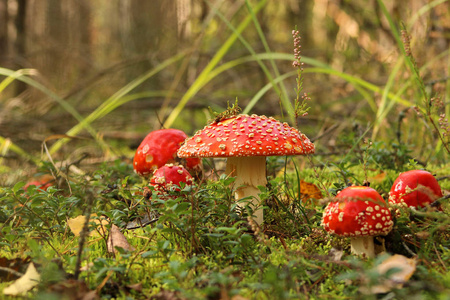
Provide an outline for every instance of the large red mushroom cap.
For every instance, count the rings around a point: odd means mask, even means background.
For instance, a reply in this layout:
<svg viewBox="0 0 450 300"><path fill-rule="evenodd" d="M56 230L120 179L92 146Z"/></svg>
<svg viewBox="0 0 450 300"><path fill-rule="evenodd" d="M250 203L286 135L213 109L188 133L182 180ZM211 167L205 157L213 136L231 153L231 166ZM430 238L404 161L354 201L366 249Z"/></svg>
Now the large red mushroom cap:
<svg viewBox="0 0 450 300"><path fill-rule="evenodd" d="M150 181L150 186L153 186L155 191L159 194L166 194L172 191L180 191L180 187L182 183L188 185L192 185L193 181L193 178L190 174L184 167L180 165L166 164L160 168L155 171Z"/></svg>
<svg viewBox="0 0 450 300"><path fill-rule="evenodd" d="M372 188L364 186L354 186L343 189L335 198L335 201L328 204L324 212L322 223L324 229L333 234L352 237L363 236L387 235L391 231L393 224L390 212L384 200L377 191Z"/></svg>
<svg viewBox="0 0 450 300"><path fill-rule="evenodd" d="M163 166L168 163L174 163L177 159L177 150L187 137L187 136L183 131L175 129L162 129L153 131L148 134L141 143L137 150L133 162L134 171L140 175L149 175L155 170ZM191 158L186 160L187 169L194 169L199 168L201 161L197 158Z"/></svg>
<svg viewBox="0 0 450 300"><path fill-rule="evenodd" d="M423 170L411 170L400 174L394 182L389 194L389 202L393 204L405 205L409 207L423 207L435 201L443 195L440 187L437 181L431 173Z"/></svg>
<svg viewBox="0 0 450 300"><path fill-rule="evenodd" d="M314 144L303 134L296 129L271 117L242 114L212 123L196 133L193 137L187 139L178 151L178 157L231 157L288 155L312 154L315 150Z"/></svg>
<svg viewBox="0 0 450 300"><path fill-rule="evenodd" d="M236 200L247 199L247 207L252 207L255 222L259 224L263 223L263 213L262 204L259 196L260 192L258 187L267 185L266 174L266 163L265 156L303 155L314 153L315 147L306 136L296 129L271 117L241 114L216 121L199 131L192 137L186 140L178 151L178 156L183 158L196 157L227 157L226 173L235 177L234 185L236 189L235 196Z"/></svg>

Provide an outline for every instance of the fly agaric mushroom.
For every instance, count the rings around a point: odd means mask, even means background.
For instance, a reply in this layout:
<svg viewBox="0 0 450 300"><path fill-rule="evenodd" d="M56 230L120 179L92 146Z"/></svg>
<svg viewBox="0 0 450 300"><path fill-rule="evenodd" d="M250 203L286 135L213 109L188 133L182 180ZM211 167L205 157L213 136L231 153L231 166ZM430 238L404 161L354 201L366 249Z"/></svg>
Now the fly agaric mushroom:
<svg viewBox="0 0 450 300"><path fill-rule="evenodd" d="M180 191L181 182L187 185L192 185L193 181L193 178L190 174L184 167L180 165L166 164L155 171L150 181L150 186L153 186L155 191L159 195L164 195L174 191Z"/></svg>
<svg viewBox="0 0 450 300"><path fill-rule="evenodd" d="M215 121L201 130L197 131L195 135L185 141L178 151L178 156L183 158L200 157L227 157L226 173L236 178L234 184L237 188L235 195L236 200L249 197L255 217L255 221L260 225L263 221L263 212L260 201L258 186L265 186L267 182L266 177L266 156L281 155L298 155L314 153L315 147L306 136L286 123L282 123L270 117L243 114Z"/></svg>
<svg viewBox="0 0 450 300"><path fill-rule="evenodd" d="M159 130L153 131L148 134L141 143L137 150L133 160L133 166L136 173L143 176L150 174L155 170L163 166L168 163L174 163L177 159L177 151L180 146L187 137L187 136L183 131L175 129L161 129ZM197 158L191 158L186 160L185 166L190 170L197 171L201 168L201 160Z"/></svg>
<svg viewBox="0 0 450 300"><path fill-rule="evenodd" d="M437 181L431 173L423 170L411 170L400 174L394 182L389 194L389 202L393 204L403 205L409 207L417 208L418 207L423 207L430 204L443 195L440 187Z"/></svg>
<svg viewBox="0 0 450 300"><path fill-rule="evenodd" d="M24 187L24 190L27 191L28 187L32 185L36 186L36 189L43 191L47 191L48 188L54 184L54 180L53 176L49 175L43 175L37 179L27 182Z"/></svg>
<svg viewBox="0 0 450 300"><path fill-rule="evenodd" d="M323 214L322 225L327 232L341 236L351 237L351 252L360 255L364 254L368 257L374 257L375 255L373 236L382 235L386 235L391 231L393 224L390 212L385 201L375 189L364 186L353 186L344 189L335 197L335 201L329 203L325 209Z"/></svg>

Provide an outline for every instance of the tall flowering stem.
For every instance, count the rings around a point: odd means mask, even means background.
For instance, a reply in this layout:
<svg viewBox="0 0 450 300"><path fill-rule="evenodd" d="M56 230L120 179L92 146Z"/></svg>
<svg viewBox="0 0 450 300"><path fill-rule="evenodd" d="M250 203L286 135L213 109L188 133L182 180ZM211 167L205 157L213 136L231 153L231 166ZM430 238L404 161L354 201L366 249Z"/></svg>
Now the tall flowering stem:
<svg viewBox="0 0 450 300"><path fill-rule="evenodd" d="M298 118L301 116L307 116L310 108L306 102L311 99L307 93L303 92L303 63L301 60L301 37L299 32L296 27L292 32L292 34L294 45L294 61L292 62L292 66L297 69L297 77L296 79L297 85L295 89L296 95L294 102L294 113L296 125L298 129ZM318 179L320 177L319 173L316 167L313 162L311 155L308 154L307 157ZM320 186L321 185L322 189L326 191L327 195L330 196L328 190L325 186L322 181L319 181Z"/></svg>
<svg viewBox="0 0 450 300"><path fill-rule="evenodd" d="M439 127L436 123L433 117L432 108L435 107L439 110L439 108L444 108L444 104L440 98L436 97L431 97L427 92L422 78L419 71L416 60L412 54L410 42L410 37L403 23L402 26L401 35L406 58L410 63L410 67L418 83L420 90L423 95L424 99L424 109L420 109L418 106L413 107L420 117L423 113L434 128L446 151L450 154L449 140L450 132L450 127L445 113L441 113L439 116Z"/></svg>
<svg viewBox="0 0 450 300"><path fill-rule="evenodd" d="M303 63L301 60L301 37L299 31L296 29L292 30L292 34L294 45L294 60L292 63L293 67L297 68L297 76L296 80L297 84L295 91L296 91L296 97L294 101L294 109L295 119L298 127L298 117L307 115L310 108L307 103L310 99L309 95L306 93L302 93L303 89Z"/></svg>

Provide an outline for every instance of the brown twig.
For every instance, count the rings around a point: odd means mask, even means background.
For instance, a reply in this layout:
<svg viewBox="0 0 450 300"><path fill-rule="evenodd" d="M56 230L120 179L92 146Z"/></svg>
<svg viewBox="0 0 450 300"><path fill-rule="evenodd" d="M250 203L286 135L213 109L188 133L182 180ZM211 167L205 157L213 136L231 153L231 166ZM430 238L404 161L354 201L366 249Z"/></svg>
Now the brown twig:
<svg viewBox="0 0 450 300"><path fill-rule="evenodd" d="M78 278L81 272L81 266L82 256L84 245L86 241L86 239L89 234L89 226L91 210L93 205L94 199L92 192L88 191L87 194L87 207L85 213L85 215L86 219L81 232L80 233L78 249L77 254L77 259L76 263L74 276L75 280L78 280Z"/></svg>
<svg viewBox="0 0 450 300"><path fill-rule="evenodd" d="M6 272L13 274L13 275L19 277L21 277L25 274L16 271L10 268L5 267L1 267L0 265L0 270Z"/></svg>

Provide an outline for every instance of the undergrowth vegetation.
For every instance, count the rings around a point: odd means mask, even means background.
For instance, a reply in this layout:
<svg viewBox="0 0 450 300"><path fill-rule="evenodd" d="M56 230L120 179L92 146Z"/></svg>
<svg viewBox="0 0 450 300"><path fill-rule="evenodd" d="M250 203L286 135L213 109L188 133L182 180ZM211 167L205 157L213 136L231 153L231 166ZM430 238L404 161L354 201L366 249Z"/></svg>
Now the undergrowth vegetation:
<svg viewBox="0 0 450 300"><path fill-rule="evenodd" d="M76 123L43 138L41 149L30 149L0 132L0 291L27 272L26 267L33 263L40 275L38 285L24 291L25 297L36 299L93 299L97 297L127 299L447 299L450 292L450 206L448 202L450 187L450 130L447 117L450 112L449 50L416 59L410 32L415 20L446 1L432 1L414 14L406 25L395 19L383 1L375 1L387 33L394 42L395 62L377 65L385 75L375 84L360 74L340 68L331 60L300 56L300 32L293 31L294 51L273 52L258 13L273 7L273 2L244 0L232 19L225 9L213 1L205 1L212 21L198 26L199 38L194 45L164 59L139 76L118 87L87 113L81 113L73 99L61 97L37 77L34 69L15 70L0 68L2 101L13 98L8 89L19 81L40 92L57 104L58 112ZM133 172L132 159L136 147L103 137L101 122L115 118L117 112L127 113L126 106L135 101L164 99L157 109L159 127L187 128L192 133L215 116L206 109L225 110L227 103L203 100L206 93L211 97L238 99L244 114L266 108L279 118L300 128L316 144L316 154L303 157L267 157L268 185L259 187L265 209L264 224L258 225L251 219L252 209L235 200L232 177L225 175L221 160L203 159L203 172L193 183L164 196L154 192L146 180ZM350 239L329 235L321 225L324 208L340 190L352 185L371 185L387 202L392 184L400 172L425 168L438 179L444 196L431 206L419 209L390 207L394 222L393 230L386 237L377 237L375 243L387 249L372 260L351 254ZM239 73L250 65L263 78L261 86L250 83L240 90L229 88L228 73ZM177 90L177 84L187 72L188 65L203 55L203 48L212 49L185 90ZM159 77L171 77L175 68L177 78L161 90L141 90L145 83ZM398 264L384 272L379 270L398 254L411 269L399 279L393 279L399 272ZM330 83L338 85L336 93L324 100L314 100L315 92ZM51 184L45 190L26 185L32 175L39 179L43 174ZM228 34L218 36L219 43L212 43L211 27L220 22ZM442 73L435 83L427 81L436 69ZM201 104L201 109L187 109L193 103ZM276 98L275 104L267 102L267 95ZM148 127L140 133L144 138Z"/></svg>
<svg viewBox="0 0 450 300"><path fill-rule="evenodd" d="M75 177L69 182L60 183L61 189L53 186L44 191L31 187L25 192L22 183L1 190L2 213L1 218L2 247L1 256L10 260L20 257L36 264L42 277L37 294L39 298L68 296L69 279L73 279L80 264L79 278L103 297L134 297L141 298L147 296L204 299L224 299L239 295L245 298L268 299L311 298L377 298L370 288L387 284L375 268L388 256L384 254L373 260L355 257L349 253L349 239L329 236L320 226L324 202L310 197L306 190L302 194L300 179L318 184L329 198L350 182L357 183L373 178L372 186L385 196L399 171L395 168L387 170L382 180L375 180L377 172L365 172L364 168L371 166L352 163L288 172L289 168L297 169L300 162L296 159L287 159L285 169L273 170L277 175L271 177L267 188L260 187L266 206L265 226L259 227L241 212L229 187L233 179L221 174L216 180L205 178L193 186L187 186L169 198L161 199L154 193L148 202L142 197L143 182L132 170L130 164L118 160L111 164L105 164L89 177ZM418 210L401 210L397 214L393 231L381 240L385 243L387 252L417 259L418 266L411 279L402 285L389 288L383 297L396 298L411 297L444 298L448 294L450 282L447 269L449 256L448 203L444 203L442 212L431 209ZM67 225L67 221L87 212L96 213L90 218L107 220L103 228L91 221L91 231L98 231L99 235L87 237L82 254L78 254L79 241ZM113 224L121 228L133 250L128 252L120 248L115 252L108 251L107 242ZM148 226L138 226L147 212L154 217ZM444 190L449 188L448 180L441 183ZM57 172L47 163L47 171ZM66 283L66 290L55 287ZM408 163L404 168L415 168Z"/></svg>

